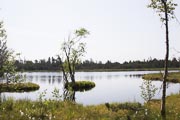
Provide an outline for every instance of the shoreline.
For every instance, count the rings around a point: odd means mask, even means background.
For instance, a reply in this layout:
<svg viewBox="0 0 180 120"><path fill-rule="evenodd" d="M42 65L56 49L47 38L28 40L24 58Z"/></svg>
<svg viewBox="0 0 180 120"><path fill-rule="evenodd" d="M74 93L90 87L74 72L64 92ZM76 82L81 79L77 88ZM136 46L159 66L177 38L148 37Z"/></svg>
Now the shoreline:
<svg viewBox="0 0 180 120"><path fill-rule="evenodd" d="M78 72L119 72L134 71L162 71L165 69L163 68L142 68L138 69L140 68L137 68L133 69L90 69L92 70L88 69L76 70ZM27 70L24 70L20 71L17 72L63 72L60 70L31 70L25 71ZM178 71L179 70L180 72L180 68L169 68L169 71L177 70Z"/></svg>

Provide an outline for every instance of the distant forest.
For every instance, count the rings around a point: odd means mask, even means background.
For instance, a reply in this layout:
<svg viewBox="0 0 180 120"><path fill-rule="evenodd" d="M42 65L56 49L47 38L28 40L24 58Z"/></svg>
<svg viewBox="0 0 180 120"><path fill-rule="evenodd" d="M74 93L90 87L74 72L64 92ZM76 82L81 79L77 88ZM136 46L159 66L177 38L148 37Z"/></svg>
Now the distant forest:
<svg viewBox="0 0 180 120"><path fill-rule="evenodd" d="M152 59L142 61L136 60L138 61L130 61L122 63L116 62L112 62L108 60L108 61L104 63L100 62L102 61L96 62L91 59L92 60L86 60L82 62L78 65L77 64L76 70L86 70L88 71L101 69L99 70L107 69L105 70L116 69L144 69L159 68L163 68L164 66L164 60ZM46 60L44 59L32 61L28 60L16 60L15 64L17 68L18 71L37 71L35 70L44 71L56 71L60 70L60 60L59 62L58 58L50 57ZM179 68L180 66L180 59L173 58L172 60L169 60L169 68Z"/></svg>

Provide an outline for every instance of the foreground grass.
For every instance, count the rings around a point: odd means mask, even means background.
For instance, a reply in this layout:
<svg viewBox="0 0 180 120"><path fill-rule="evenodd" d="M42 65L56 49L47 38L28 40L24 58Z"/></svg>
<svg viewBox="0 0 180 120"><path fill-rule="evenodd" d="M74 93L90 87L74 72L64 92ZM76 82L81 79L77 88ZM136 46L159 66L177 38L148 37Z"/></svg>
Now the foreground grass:
<svg viewBox="0 0 180 120"><path fill-rule="evenodd" d="M141 104L137 103L116 103L110 104L108 103L99 105L91 106L84 106L80 104L76 104L72 102L66 101L59 101L49 100L41 101L19 100L8 99L2 102L1 100L0 105L0 120L129 120L127 119L136 120L161 120L160 111L160 101L156 100L157 101L152 101L147 104L146 103L143 107ZM172 95L168 97L167 98L167 120L179 120L180 118L180 95Z"/></svg>
<svg viewBox="0 0 180 120"><path fill-rule="evenodd" d="M27 82L29 83L12 83L8 84L4 83L0 83L0 92L26 92L38 90L40 86L34 83Z"/></svg>
<svg viewBox="0 0 180 120"><path fill-rule="evenodd" d="M166 103L166 116L167 120L180 120L180 94L175 94L170 96L169 96L165 99L167 100ZM153 118L157 118L157 120L161 120L160 111L161 104L160 100L155 100L157 101L153 101L148 104L144 105L148 108L149 113L151 117L150 116L151 120Z"/></svg>
<svg viewBox="0 0 180 120"><path fill-rule="evenodd" d="M0 111L0 120L48 120L96 120L114 120L122 118L126 119L126 115L127 115L129 111L125 110L119 110L114 112L114 111L108 109L105 105L91 106L85 106L66 101L65 102L59 101L52 101L52 100L41 102L35 101L35 102L27 100L21 100L15 101L11 99L8 99L8 100L2 103L1 102Z"/></svg>
<svg viewBox="0 0 180 120"><path fill-rule="evenodd" d="M169 73L167 79L168 82L179 83L180 83L180 72L171 72L173 73ZM155 73L151 74L147 74L142 77L143 79L150 80L163 80L163 77L161 73Z"/></svg>

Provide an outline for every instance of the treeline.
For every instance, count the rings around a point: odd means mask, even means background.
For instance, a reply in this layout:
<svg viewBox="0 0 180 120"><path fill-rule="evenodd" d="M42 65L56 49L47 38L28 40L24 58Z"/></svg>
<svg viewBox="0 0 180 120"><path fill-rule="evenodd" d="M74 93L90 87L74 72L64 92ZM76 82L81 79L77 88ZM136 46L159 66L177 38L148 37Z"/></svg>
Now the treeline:
<svg viewBox="0 0 180 120"><path fill-rule="evenodd" d="M108 60L107 62L103 63L101 61L97 62L95 62L91 59L92 60L86 60L79 64L76 68L78 70L89 70L106 69L141 69L148 68L146 69L157 68L163 68L164 66L164 60L152 59L142 61L136 60L138 61L130 61L122 63L116 62L112 62ZM17 70L22 71L20 70L28 71L43 70L52 71L56 71L60 70L60 60L59 62L58 58L50 57L46 60L44 59L32 61L28 60L23 60L25 61L20 60L16 60L15 64L17 68ZM169 60L169 68L179 68L180 66L180 59L173 58L172 60Z"/></svg>
<svg viewBox="0 0 180 120"><path fill-rule="evenodd" d="M50 57L46 60L47 59L42 59L33 61L29 60L16 60L15 64L17 68L18 71L24 71L22 70L27 71L31 71L40 70L55 71L60 70L60 63L58 59L59 58Z"/></svg>
<svg viewBox="0 0 180 120"><path fill-rule="evenodd" d="M78 67L78 69L86 70L87 68L87 70L96 69L135 69L152 68L163 68L164 66L164 60L152 59L148 60L140 61L139 60L135 61L131 61L127 62L127 61L123 63L107 61L106 63L102 63L101 61L97 63L92 60L87 60L81 63ZM169 68L179 68L180 66L180 59L178 60L175 58L171 59L173 60L169 60Z"/></svg>

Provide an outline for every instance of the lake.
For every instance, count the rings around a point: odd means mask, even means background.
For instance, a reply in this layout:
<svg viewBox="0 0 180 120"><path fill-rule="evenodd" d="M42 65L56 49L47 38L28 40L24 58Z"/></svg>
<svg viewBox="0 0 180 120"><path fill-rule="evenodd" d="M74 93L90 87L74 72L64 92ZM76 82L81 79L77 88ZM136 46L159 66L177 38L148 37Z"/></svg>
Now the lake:
<svg viewBox="0 0 180 120"><path fill-rule="evenodd" d="M77 103L80 103L84 105L91 105L102 104L108 102L138 102L143 103L144 101L141 97L141 91L140 87L142 84L143 80L141 77L141 75L149 73L155 73L160 71L128 71L126 72L77 72L76 75L76 80L87 80L95 82L96 86L96 87L91 90L83 92L76 92L75 95L75 99ZM25 72L27 73L22 73L26 75L28 81L36 83L40 85L40 89L37 91L32 92L16 93L1 93L1 96L8 97L13 97L16 99L28 99L35 100L39 99L40 92L41 93L45 91L46 91L46 95L45 98L48 99L52 99L52 93L55 88L59 88L61 96L63 93L63 86L62 73L60 72ZM169 95L173 93L179 93L180 91L180 84L178 83L179 84L168 83L167 95ZM153 81L152 83L158 88L159 88L154 98L161 98L161 92L160 87L161 89L162 82L158 81Z"/></svg>

